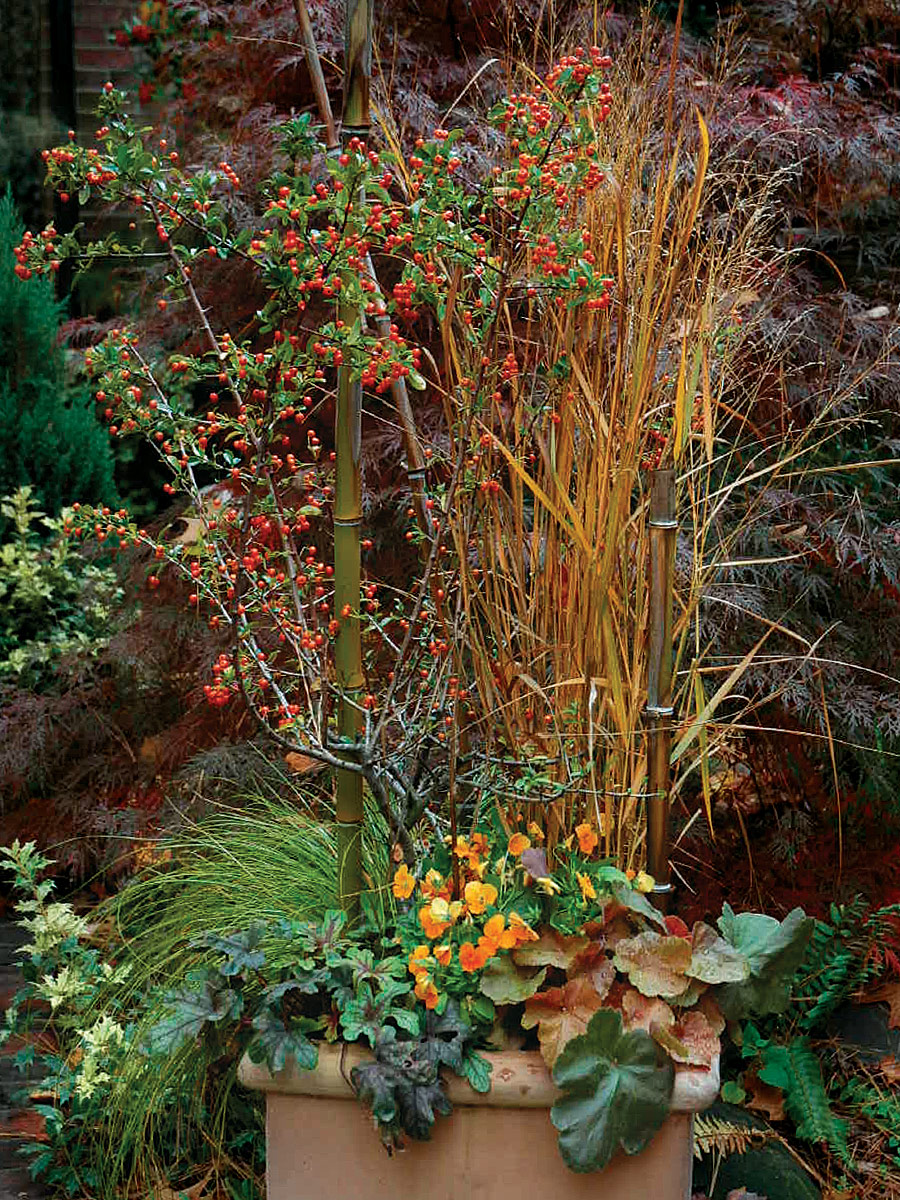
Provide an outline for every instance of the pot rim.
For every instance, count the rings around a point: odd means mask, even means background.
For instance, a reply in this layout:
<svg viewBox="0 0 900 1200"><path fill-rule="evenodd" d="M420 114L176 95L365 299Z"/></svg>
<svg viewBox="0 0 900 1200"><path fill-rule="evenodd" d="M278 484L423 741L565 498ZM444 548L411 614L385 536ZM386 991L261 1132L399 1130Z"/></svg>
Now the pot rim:
<svg viewBox="0 0 900 1200"><path fill-rule="evenodd" d="M477 1093L465 1079L447 1071L445 1077L445 1090L452 1104L477 1107L549 1108L562 1094L554 1083L539 1051L504 1050L478 1052L492 1064L490 1091ZM264 1064L255 1064L245 1055L238 1067L238 1079L247 1088L268 1093L349 1100L358 1099L349 1079L353 1067L373 1060L374 1054L365 1046L343 1043L336 1044L318 1043L318 1065L312 1070L301 1069L291 1057L282 1070L272 1074ZM719 1059L717 1055L710 1068L676 1068L670 1111L674 1113L696 1113L706 1110L717 1097L720 1085Z"/></svg>

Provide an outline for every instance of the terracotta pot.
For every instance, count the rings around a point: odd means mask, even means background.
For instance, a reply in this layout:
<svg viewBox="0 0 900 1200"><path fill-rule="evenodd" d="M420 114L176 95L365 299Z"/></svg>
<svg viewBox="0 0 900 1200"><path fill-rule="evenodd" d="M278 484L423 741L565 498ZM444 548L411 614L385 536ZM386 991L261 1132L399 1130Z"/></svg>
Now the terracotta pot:
<svg viewBox="0 0 900 1200"><path fill-rule="evenodd" d="M455 1110L449 1117L437 1117L430 1142L407 1142L404 1152L388 1156L375 1133L371 1116L356 1099L348 1081L352 1067L372 1057L362 1047L322 1045L316 1071L301 1071L292 1064L274 1075L244 1058L238 1076L246 1086L267 1093L267 1200L531 1200L638 1200L690 1200L693 1150L692 1114L708 1108L719 1090L718 1062L711 1071L686 1070L677 1072L670 1115L645 1151L636 1156L619 1155L601 1172L579 1175L567 1169L560 1157L548 1110L559 1094L538 1052L495 1052L484 1055L493 1063L491 1092L475 1093L464 1080L446 1072L446 1088Z"/></svg>

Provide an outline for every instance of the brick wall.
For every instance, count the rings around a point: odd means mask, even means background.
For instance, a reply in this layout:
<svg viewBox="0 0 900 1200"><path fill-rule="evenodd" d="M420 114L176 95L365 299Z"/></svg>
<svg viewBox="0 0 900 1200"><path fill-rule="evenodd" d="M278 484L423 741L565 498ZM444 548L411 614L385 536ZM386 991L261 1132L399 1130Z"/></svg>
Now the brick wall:
<svg viewBox="0 0 900 1200"><path fill-rule="evenodd" d="M75 108L77 131L80 139L88 140L97 126L93 113L99 93L107 79L134 92L137 85L133 72L133 57L130 48L111 44L109 37L111 30L133 15L137 5L136 0L72 0Z"/></svg>

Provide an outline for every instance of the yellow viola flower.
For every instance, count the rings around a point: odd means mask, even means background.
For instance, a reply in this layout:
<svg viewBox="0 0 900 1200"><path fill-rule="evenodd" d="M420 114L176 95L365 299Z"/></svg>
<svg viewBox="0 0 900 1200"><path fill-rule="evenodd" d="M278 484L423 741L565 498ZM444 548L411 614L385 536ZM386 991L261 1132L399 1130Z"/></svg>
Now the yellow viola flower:
<svg viewBox="0 0 900 1200"><path fill-rule="evenodd" d="M416 885L415 877L410 873L406 864L402 864L398 869L394 875L392 888L394 896L399 899L408 899L414 890Z"/></svg>
<svg viewBox="0 0 900 1200"><path fill-rule="evenodd" d="M585 873L576 873L576 878L580 886L583 902L592 899L596 899L597 893L590 876Z"/></svg>
<svg viewBox="0 0 900 1200"><path fill-rule="evenodd" d="M489 847L486 835L482 833L474 833L470 840L470 851L482 858L488 856Z"/></svg>
<svg viewBox="0 0 900 1200"><path fill-rule="evenodd" d="M536 890L544 894L551 895L559 894L561 890L560 885L550 876L539 877L535 881L535 886Z"/></svg>
<svg viewBox="0 0 900 1200"><path fill-rule="evenodd" d="M648 893L653 891L655 884L655 879L645 871L640 871L637 875L634 881L634 885L637 890L644 893Z"/></svg>
<svg viewBox="0 0 900 1200"><path fill-rule="evenodd" d="M426 945L420 944L413 950L408 959L408 969L413 975L417 977L423 972L427 973L428 968L428 964L430 960L429 949Z"/></svg>
<svg viewBox="0 0 900 1200"><path fill-rule="evenodd" d="M426 973L418 977L414 990L416 997L424 1002L427 1009L435 1009L440 999L439 993L432 979Z"/></svg>
<svg viewBox="0 0 900 1200"><path fill-rule="evenodd" d="M515 937L518 945L526 942L538 940L539 934L514 910L509 913L509 930Z"/></svg>
<svg viewBox="0 0 900 1200"><path fill-rule="evenodd" d="M487 907L494 904L498 895L496 887L490 884L486 884L476 880L466 884L464 891L465 901L469 911L473 915L480 915L485 912Z"/></svg>
<svg viewBox="0 0 900 1200"><path fill-rule="evenodd" d="M425 905L419 909L419 922L427 938L434 940L438 938L449 928L451 923L449 919L443 920L435 917L432 912L431 905Z"/></svg>
<svg viewBox="0 0 900 1200"><path fill-rule="evenodd" d="M432 868L426 874L424 878L420 883L420 891L424 899L431 900L440 895L448 899L450 894L450 885L436 869Z"/></svg>
<svg viewBox="0 0 900 1200"><path fill-rule="evenodd" d="M532 846L531 839L524 834L517 832L510 837L508 845L508 853L514 857L517 857Z"/></svg>

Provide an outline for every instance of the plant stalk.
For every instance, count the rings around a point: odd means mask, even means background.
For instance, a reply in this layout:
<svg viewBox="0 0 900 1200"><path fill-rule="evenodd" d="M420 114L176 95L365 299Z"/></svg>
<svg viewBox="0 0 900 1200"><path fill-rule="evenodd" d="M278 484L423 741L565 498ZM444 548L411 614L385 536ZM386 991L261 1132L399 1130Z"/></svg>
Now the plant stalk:
<svg viewBox="0 0 900 1200"><path fill-rule="evenodd" d="M648 871L655 878L654 901L663 908L670 892L669 849L670 758L672 733L673 647L673 595L674 563L677 533L674 468L654 471L651 486L649 530L650 587L648 689L646 710L648 759L647 840Z"/></svg>
<svg viewBox="0 0 900 1200"><path fill-rule="evenodd" d="M360 618L362 488L360 459L361 442L362 384L352 374L349 364L339 367L335 422L334 574L335 586L335 614L340 623L335 646L335 669L338 698L337 726L340 739L348 748L342 753L352 758L362 730L361 698L364 686ZM345 0L345 63L342 141L345 147L354 136L366 139L370 127L369 104L372 40L372 0ZM358 916L363 885L362 856L362 825L364 817L363 778L349 769L338 769L336 784L336 811L340 903L351 919ZM358 305L342 303L338 307L339 317L349 326L361 327L362 314ZM366 202L362 191L349 202L361 206ZM349 605L350 617L342 616Z"/></svg>

